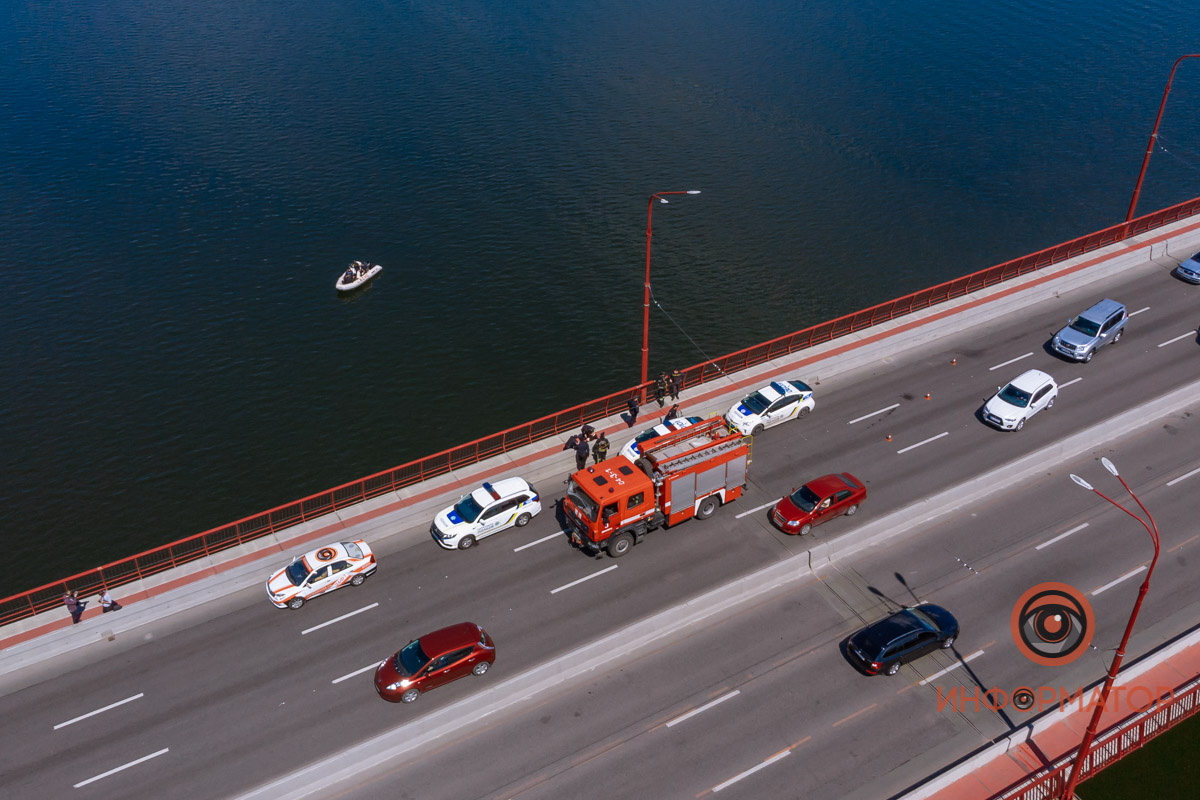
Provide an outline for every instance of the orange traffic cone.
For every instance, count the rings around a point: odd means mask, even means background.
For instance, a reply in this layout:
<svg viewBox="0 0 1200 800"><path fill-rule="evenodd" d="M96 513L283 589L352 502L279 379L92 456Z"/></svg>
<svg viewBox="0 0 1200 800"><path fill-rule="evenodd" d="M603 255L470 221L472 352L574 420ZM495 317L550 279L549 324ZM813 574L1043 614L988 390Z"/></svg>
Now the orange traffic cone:
<svg viewBox="0 0 1200 800"><path fill-rule="evenodd" d="M925 398L926 400L930 400L931 399L931 395L930 393L926 393Z"/></svg>

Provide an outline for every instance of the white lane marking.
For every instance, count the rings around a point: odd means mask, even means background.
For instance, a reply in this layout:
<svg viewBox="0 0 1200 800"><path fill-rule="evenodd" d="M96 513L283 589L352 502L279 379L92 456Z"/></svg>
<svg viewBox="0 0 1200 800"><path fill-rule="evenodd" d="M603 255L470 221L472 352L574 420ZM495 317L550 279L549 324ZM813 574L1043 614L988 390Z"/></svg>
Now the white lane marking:
<svg viewBox="0 0 1200 800"><path fill-rule="evenodd" d="M331 681L332 684L337 684L344 681L366 672L377 668L379 665L376 663L347 674Z"/></svg>
<svg viewBox="0 0 1200 800"><path fill-rule="evenodd" d="M918 685L925 685L976 658L984 654L984 650L979 650L967 656L951 666L930 675L918 683Z"/></svg>
<svg viewBox="0 0 1200 800"><path fill-rule="evenodd" d="M1169 487L1174 485L1188 478L1200 473L1200 468L1197 468L1168 482L1165 484Z"/></svg>
<svg viewBox="0 0 1200 800"><path fill-rule="evenodd" d="M902 454L908 451L924 445L937 440L948 435L947 431L925 440L909 446L905 448L898 450L896 454Z"/></svg>
<svg viewBox="0 0 1200 800"><path fill-rule="evenodd" d="M1083 523L1037 546L1035 549L1040 550L1053 544L1075 533L1088 527L1089 523Z"/></svg>
<svg viewBox="0 0 1200 800"><path fill-rule="evenodd" d="M611 566L574 581L565 585L558 587L549 593L554 594L579 584L608 572L617 568L618 565L613 565Z"/></svg>
<svg viewBox="0 0 1200 800"><path fill-rule="evenodd" d="M687 720L696 715L740 694L740 690L734 690L706 704L672 720L665 724L668 728Z"/></svg>
<svg viewBox="0 0 1200 800"><path fill-rule="evenodd" d="M529 543L514 548L513 552L518 552L536 545L550 540L560 536L566 535L566 531L560 531L541 538Z"/></svg>
<svg viewBox="0 0 1200 800"><path fill-rule="evenodd" d="M1172 343L1197 335L1197 331L1189 331L1189 332L1166 341L1157 345L1158 348L1161 348Z"/></svg>
<svg viewBox="0 0 1200 800"><path fill-rule="evenodd" d="M54 725L52 730L57 730L74 723L101 713L124 704L143 697L145 693L138 693L138 694L116 702L104 707L82 715L68 721Z"/></svg>
<svg viewBox="0 0 1200 800"><path fill-rule="evenodd" d="M778 503L778 500L774 500L744 512L736 515L734 519L739 519L745 516L755 513Z"/></svg>
<svg viewBox="0 0 1200 800"><path fill-rule="evenodd" d="M993 371L1029 357L1034 356L1033 351L996 365L989 368L989 371Z"/></svg>
<svg viewBox="0 0 1200 800"><path fill-rule="evenodd" d="M169 748L164 748L156 752L130 762L101 774L88 779L74 785L74 788L80 788L94 782L164 754L169 752Z"/></svg>
<svg viewBox="0 0 1200 800"><path fill-rule="evenodd" d="M1091 596L1095 596L1120 583L1146 570L1148 568L1144 565L1136 569L1093 591Z"/></svg>
<svg viewBox="0 0 1200 800"><path fill-rule="evenodd" d="M1137 315L1149 310L1151 307L1144 307L1140 309L1129 314L1130 317Z"/></svg>
<svg viewBox="0 0 1200 800"><path fill-rule="evenodd" d="M309 633L320 629L377 607L380 603L376 602L367 606L340 616L302 631L300 635L305 635Z"/></svg>
<svg viewBox="0 0 1200 800"><path fill-rule="evenodd" d="M745 771L722 783L712 788L713 793L718 792L739 781L772 764L790 754L792 750L788 749L780 752L756 766Z"/></svg>
<svg viewBox="0 0 1200 800"><path fill-rule="evenodd" d="M1082 377L1078 377L1074 379L1065 383L1060 384L1059 387L1060 389L1074 384L1082 380Z"/></svg>
<svg viewBox="0 0 1200 800"><path fill-rule="evenodd" d="M850 421L846 424L853 424L887 412L898 407L901 404L897 403L874 412L865 415Z"/></svg>

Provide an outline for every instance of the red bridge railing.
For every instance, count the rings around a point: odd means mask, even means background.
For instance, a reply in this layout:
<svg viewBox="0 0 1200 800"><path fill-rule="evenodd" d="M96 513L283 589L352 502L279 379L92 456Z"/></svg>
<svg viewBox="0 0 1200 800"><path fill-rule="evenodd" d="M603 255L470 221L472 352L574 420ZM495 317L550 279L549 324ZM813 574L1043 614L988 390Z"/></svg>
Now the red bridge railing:
<svg viewBox="0 0 1200 800"><path fill-rule="evenodd" d="M426 457L265 511L236 521L0 600L0 626L59 606L68 586L84 597L98 593L101 587L112 589L366 500L425 480L578 427L584 423L609 417L623 410L630 395L644 387L639 385ZM1043 250L693 366L684 371L686 388L888 321L1129 238L1200 213L1200 197Z"/></svg>

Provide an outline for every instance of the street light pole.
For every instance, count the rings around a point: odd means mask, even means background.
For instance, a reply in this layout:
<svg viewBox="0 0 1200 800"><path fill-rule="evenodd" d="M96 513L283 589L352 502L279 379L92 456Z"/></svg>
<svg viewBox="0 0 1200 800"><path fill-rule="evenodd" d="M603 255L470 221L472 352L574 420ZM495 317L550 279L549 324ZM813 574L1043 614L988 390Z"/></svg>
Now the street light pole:
<svg viewBox="0 0 1200 800"><path fill-rule="evenodd" d="M653 206L656 199L661 203L666 204L670 202L663 196L683 194L696 195L701 194L700 190L685 190L681 191L660 192L651 195L648 204L648 213L646 237L646 252L644 294L643 334L641 372L641 393L640 402L644 403L647 401L645 384L648 380L648 341L650 294L650 256L652 232L652 216Z"/></svg>
<svg viewBox="0 0 1200 800"><path fill-rule="evenodd" d="M1158 529L1153 517L1119 474L1116 468L1108 458L1101 458L1102 463L1109 472L1116 477L1145 514L1149 523L1091 486L1087 481L1074 474L1069 475L1075 483L1099 496L1138 521L1145 527L1154 545L1154 557L1139 591L1137 599L1118 648L1115 654L1104 684L1099 702L1096 706L1077 752L1067 783L1061 796L1062 800L1074 800L1074 789L1078 781L1083 761L1087 758L1096 733L1100 717L1106 705L1110 690L1116 679L1128 643L1160 553L1160 543Z"/></svg>
<svg viewBox="0 0 1200 800"><path fill-rule="evenodd" d="M1138 201L1143 180L1153 151L1157 140L1158 130L1165 108L1166 101L1169 94L1176 69L1183 60L1191 58L1200 58L1200 54L1189 54L1181 56L1174 62L1163 95L1138 178L1135 187L1126 219L1127 223L1133 218Z"/></svg>

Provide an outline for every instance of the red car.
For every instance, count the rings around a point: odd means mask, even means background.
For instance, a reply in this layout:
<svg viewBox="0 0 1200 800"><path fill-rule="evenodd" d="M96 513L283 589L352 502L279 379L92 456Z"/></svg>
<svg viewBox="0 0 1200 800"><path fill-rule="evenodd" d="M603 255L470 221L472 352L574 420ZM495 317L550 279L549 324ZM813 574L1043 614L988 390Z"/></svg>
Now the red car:
<svg viewBox="0 0 1200 800"><path fill-rule="evenodd" d="M828 475L812 480L778 501L771 515L773 522L787 534L808 534L814 526L841 515L852 516L867 495L865 487L860 480L849 473Z"/></svg>
<svg viewBox="0 0 1200 800"><path fill-rule="evenodd" d="M374 684L380 696L391 702L412 703L423 692L470 674L481 676L486 673L495 660L495 645L482 627L470 622L463 622L433 632L411 642L398 652L381 662L375 673Z"/></svg>

